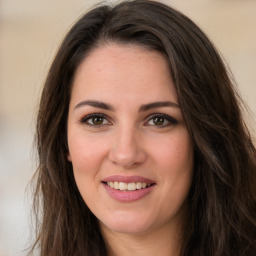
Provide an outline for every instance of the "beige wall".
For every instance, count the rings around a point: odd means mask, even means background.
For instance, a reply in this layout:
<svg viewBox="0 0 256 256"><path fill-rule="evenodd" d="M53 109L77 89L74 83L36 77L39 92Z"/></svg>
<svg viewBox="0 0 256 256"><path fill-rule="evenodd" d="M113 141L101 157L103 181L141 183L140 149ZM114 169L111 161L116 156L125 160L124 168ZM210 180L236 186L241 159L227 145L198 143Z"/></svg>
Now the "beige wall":
<svg viewBox="0 0 256 256"><path fill-rule="evenodd" d="M72 22L76 20L79 15L96 1L74 0L0 0L0 256L11 256L26 255L21 250L25 248L28 234L29 197L25 193L25 189L36 165L33 161L33 155L32 144L34 128L34 122L40 89L50 63L58 44ZM216 44L229 64L235 76L242 94L252 111L255 119L256 115L256 0L167 0L163 1L172 5L186 14L202 27Z"/></svg>

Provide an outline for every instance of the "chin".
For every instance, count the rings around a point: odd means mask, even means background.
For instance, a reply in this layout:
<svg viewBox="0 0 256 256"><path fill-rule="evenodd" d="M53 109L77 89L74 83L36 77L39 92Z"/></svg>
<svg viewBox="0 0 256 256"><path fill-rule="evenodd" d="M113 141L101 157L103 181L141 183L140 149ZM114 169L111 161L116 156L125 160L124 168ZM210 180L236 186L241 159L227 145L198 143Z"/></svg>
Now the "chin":
<svg viewBox="0 0 256 256"><path fill-rule="evenodd" d="M135 234L142 233L146 231L150 228L150 221L146 219L142 216L138 217L132 217L131 215L127 214L126 215L122 215L118 217L113 215L110 219L106 219L100 220L100 225L103 229L107 229L112 231L115 232L129 234Z"/></svg>

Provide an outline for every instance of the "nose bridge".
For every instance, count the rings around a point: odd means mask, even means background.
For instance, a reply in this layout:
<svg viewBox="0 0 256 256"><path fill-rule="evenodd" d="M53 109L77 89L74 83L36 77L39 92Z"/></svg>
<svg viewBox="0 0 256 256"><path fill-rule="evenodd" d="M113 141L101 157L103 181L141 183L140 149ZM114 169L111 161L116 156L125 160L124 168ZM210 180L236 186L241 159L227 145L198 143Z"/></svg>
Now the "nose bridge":
<svg viewBox="0 0 256 256"><path fill-rule="evenodd" d="M111 161L125 168L128 168L135 165L136 164L142 163L145 159L145 153L140 142L140 133L136 127L135 127L130 124L122 124L117 128L112 147L111 147L109 155Z"/></svg>

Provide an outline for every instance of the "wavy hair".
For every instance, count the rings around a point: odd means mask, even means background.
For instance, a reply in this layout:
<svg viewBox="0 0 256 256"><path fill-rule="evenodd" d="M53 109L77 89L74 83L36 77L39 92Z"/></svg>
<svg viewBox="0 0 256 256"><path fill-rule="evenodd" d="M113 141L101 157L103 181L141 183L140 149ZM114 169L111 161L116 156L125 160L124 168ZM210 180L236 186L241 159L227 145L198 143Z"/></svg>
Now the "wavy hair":
<svg viewBox="0 0 256 256"><path fill-rule="evenodd" d="M102 256L107 254L96 218L87 207L78 191L73 174L72 165L67 159L67 118L73 79L78 66L85 57L94 49L110 42L125 44L134 44L160 52L167 57L181 108L186 124L195 146L195 167L193 180L188 199L188 217L184 232L181 256L221 256L248 255L256 246L256 150L241 114L241 101L233 84L231 75L216 49L204 33L188 18L176 10L156 1L137 0L122 2L114 6L104 5L96 7L81 17L68 33L61 45L50 68L43 90L38 114L36 139L39 161L36 177L37 181L34 196L34 208L38 219L37 238L30 253L39 248L41 256Z"/></svg>

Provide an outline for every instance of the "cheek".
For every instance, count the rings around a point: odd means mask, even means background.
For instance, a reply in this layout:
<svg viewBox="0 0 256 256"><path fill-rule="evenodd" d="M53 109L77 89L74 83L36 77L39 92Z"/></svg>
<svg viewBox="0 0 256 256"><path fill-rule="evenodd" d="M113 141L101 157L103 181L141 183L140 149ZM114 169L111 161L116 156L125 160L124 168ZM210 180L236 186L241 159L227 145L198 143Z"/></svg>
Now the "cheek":
<svg viewBox="0 0 256 256"><path fill-rule="evenodd" d="M193 168L194 154L194 148L188 132L185 130L184 132L180 132L175 136L171 136L170 138L166 138L158 143L158 147L154 147L154 152L155 158L159 165L165 167L164 169L175 170L179 169L184 170L190 170Z"/></svg>
<svg viewBox="0 0 256 256"><path fill-rule="evenodd" d="M98 175L106 157L106 147L105 143L102 143L102 139L98 139L95 137L85 136L84 133L79 134L79 130L74 133L73 134L71 130L68 137L69 153L68 159L72 162L73 170L76 182L79 189L81 188L86 189L94 184L99 180Z"/></svg>
<svg viewBox="0 0 256 256"><path fill-rule="evenodd" d="M161 184L164 184L163 189L170 199L171 197L170 201L175 202L174 205L180 205L186 198L191 185L193 175L194 163L194 148L189 135L187 132L179 133L180 136L176 136L165 141L159 149L156 152L155 156L157 160L158 168L162 175L163 180Z"/></svg>
<svg viewBox="0 0 256 256"><path fill-rule="evenodd" d="M102 155L103 147L99 146L100 145L101 145L100 141L94 138L90 138L89 136L85 136L82 131L79 135L79 131L75 132L70 131L70 133L68 137L69 155L68 159L72 162L73 166L81 166L79 165L86 166L90 165L93 163L97 163L96 159L100 157Z"/></svg>
<svg viewBox="0 0 256 256"><path fill-rule="evenodd" d="M72 140L72 142L69 146L71 162L72 162L74 176L77 187L85 203L89 206L94 202L97 195L97 188L98 180L97 176L99 168L99 158L94 145L91 145L82 140ZM99 151L99 149L96 150Z"/></svg>
<svg viewBox="0 0 256 256"><path fill-rule="evenodd" d="M91 176L92 178L94 174L94 170L93 165L96 161L92 159L92 155L94 150L86 141L79 136L74 136L70 135L68 138L68 142L69 150L68 160L72 163L73 169L74 174L77 185L81 193L81 188L86 187L84 183L86 183ZM90 148L90 150L87 149Z"/></svg>

